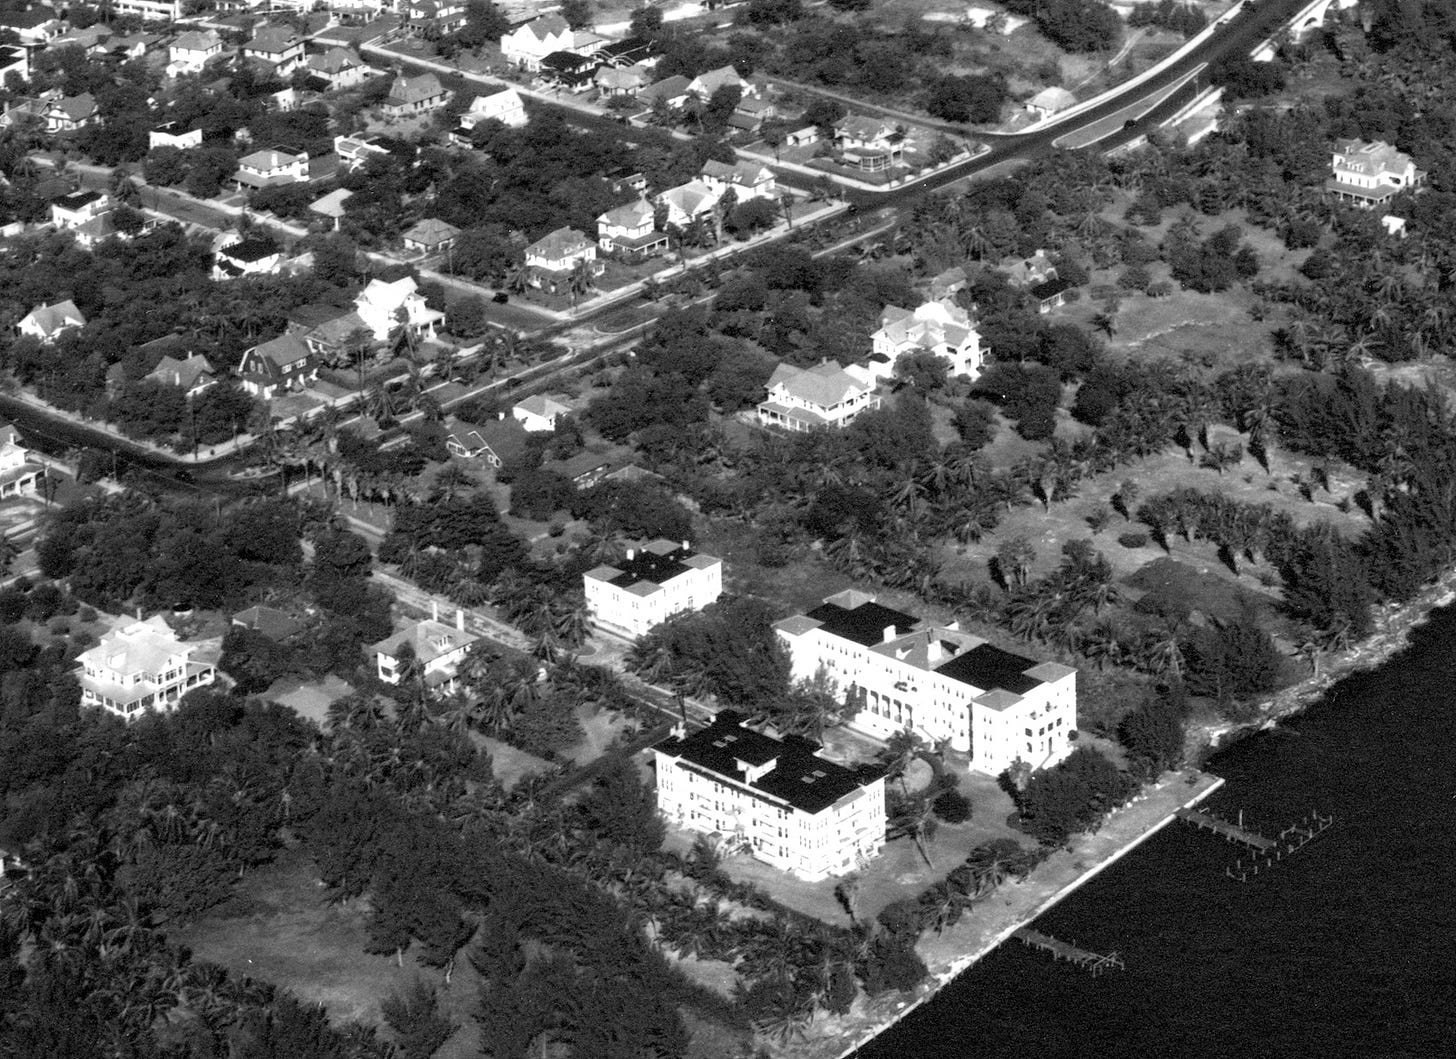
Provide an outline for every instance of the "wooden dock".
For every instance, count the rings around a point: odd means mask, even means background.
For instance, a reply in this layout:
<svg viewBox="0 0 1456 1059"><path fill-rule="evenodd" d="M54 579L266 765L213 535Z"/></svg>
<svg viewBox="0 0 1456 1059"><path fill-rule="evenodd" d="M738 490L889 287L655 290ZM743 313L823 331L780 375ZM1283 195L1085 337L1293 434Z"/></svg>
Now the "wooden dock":
<svg viewBox="0 0 1456 1059"><path fill-rule="evenodd" d="M1261 872L1275 866L1333 827L1336 821L1334 816L1322 814L1314 809L1308 816L1281 831L1275 850L1256 853L1247 865L1241 858L1227 868L1225 874L1230 878L1244 883Z"/></svg>
<svg viewBox="0 0 1456 1059"><path fill-rule="evenodd" d="M1202 829L1209 830L1231 841L1246 845L1259 852L1269 852L1278 845L1278 841L1266 837L1242 826L1242 811L1237 824L1196 809L1180 808L1175 814L1178 819Z"/></svg>
<svg viewBox="0 0 1456 1059"><path fill-rule="evenodd" d="M1051 953L1057 961L1066 960L1090 972L1094 977L1108 970L1123 969L1125 965L1117 953L1104 955L1088 951L1028 928L1020 928L1011 935L1027 946Z"/></svg>

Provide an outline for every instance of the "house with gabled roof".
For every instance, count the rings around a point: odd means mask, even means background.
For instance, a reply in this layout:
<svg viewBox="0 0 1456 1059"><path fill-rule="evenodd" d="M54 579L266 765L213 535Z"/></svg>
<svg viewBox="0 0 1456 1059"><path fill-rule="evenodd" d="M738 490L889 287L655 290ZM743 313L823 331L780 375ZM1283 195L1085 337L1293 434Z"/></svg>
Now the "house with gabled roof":
<svg viewBox="0 0 1456 1059"><path fill-rule="evenodd" d="M305 59L305 67L309 75L323 82L331 90L343 89L355 86L368 79L375 72L351 49L335 46L324 52L310 55Z"/></svg>
<svg viewBox="0 0 1456 1059"><path fill-rule="evenodd" d="M594 626L634 640L675 615L697 611L716 601L722 593L722 560L696 551L687 543L660 539L626 551L626 559L596 567L582 575L585 598Z"/></svg>
<svg viewBox="0 0 1456 1059"><path fill-rule="evenodd" d="M242 388L251 395L269 401L278 393L303 389L317 378L317 362L306 344L296 335L286 333L244 351L237 370Z"/></svg>
<svg viewBox="0 0 1456 1059"><path fill-rule="evenodd" d="M948 374L976 379L982 371L985 353L981 346L980 336L966 311L952 302L930 301L912 310L887 305L880 316L880 326L872 335L873 352L885 358L892 368L898 357L923 351L946 361Z"/></svg>
<svg viewBox="0 0 1456 1059"><path fill-rule="evenodd" d="M567 23L560 15L552 14L533 19L516 26L500 38L501 55L507 62L533 72L539 69L541 61L549 54L563 50L569 50L575 46L576 36Z"/></svg>
<svg viewBox="0 0 1456 1059"><path fill-rule="evenodd" d="M190 73L201 73L207 62L223 55L224 45L221 36L213 30L189 31L180 34L169 44L169 62L165 71L170 78Z"/></svg>
<svg viewBox="0 0 1456 1059"><path fill-rule="evenodd" d="M49 343L65 330L84 327L88 321L71 299L54 303L38 306L18 322L17 331L22 335L33 337L44 343Z"/></svg>
<svg viewBox="0 0 1456 1059"><path fill-rule="evenodd" d="M560 228L529 245L525 250L525 266L534 271L559 277L571 273L578 262L584 262L595 272L599 271L596 243L582 233L570 228Z"/></svg>
<svg viewBox="0 0 1456 1059"><path fill-rule="evenodd" d="M10 424L0 422L0 498L37 494L40 483L47 473L43 464L30 461L28 448L21 441L17 428Z"/></svg>
<svg viewBox="0 0 1456 1059"><path fill-rule="evenodd" d="M394 281L371 280L355 299L355 312L378 341L385 342L399 325L399 315L402 310L409 327L419 338L433 338L444 318L444 313L429 307L413 276L406 276Z"/></svg>
<svg viewBox="0 0 1456 1059"><path fill-rule="evenodd" d="M155 368L145 376L146 380L181 389L189 401L217 383L216 374L205 356L193 353L181 360L165 354Z"/></svg>
<svg viewBox="0 0 1456 1059"><path fill-rule="evenodd" d="M527 124L528 118L521 96L512 88L507 87L493 93L475 96L469 107L460 117L460 128L468 132L484 121L496 120L510 127L521 127Z"/></svg>
<svg viewBox="0 0 1456 1059"><path fill-rule="evenodd" d="M651 72L640 64L626 67L600 66L593 75L593 83L602 96L608 98L619 96L633 96L651 82Z"/></svg>
<svg viewBox="0 0 1456 1059"><path fill-rule="evenodd" d="M406 250L414 253L425 254L441 253L453 246L460 233L460 229L438 218L427 218L419 221L402 235L402 241Z"/></svg>
<svg viewBox="0 0 1456 1059"><path fill-rule="evenodd" d="M731 165L711 159L704 163L700 179L721 196L730 189L734 191L737 203L741 204L754 198L761 198L776 202L778 196L778 190L774 173L766 166L744 161L736 161Z"/></svg>
<svg viewBox="0 0 1456 1059"><path fill-rule="evenodd" d="M1037 118L1048 118L1075 105L1077 101L1075 96L1069 91L1061 87L1053 86L1045 89L1030 98L1025 105L1027 111Z"/></svg>
<svg viewBox="0 0 1456 1059"><path fill-rule="evenodd" d="M231 625L247 629L278 643L284 642L302 630L304 624L283 611L276 608L258 604L232 615Z"/></svg>
<svg viewBox="0 0 1456 1059"><path fill-rule="evenodd" d="M1410 156L1381 141L1370 142L1354 139L1338 141L1333 152L1330 178L1325 181L1325 189L1337 199L1368 209L1386 203L1400 192L1416 188L1424 182L1426 174L1416 167Z"/></svg>
<svg viewBox="0 0 1456 1059"><path fill-rule="evenodd" d="M666 224L684 230L698 220L712 217L722 195L702 179L695 179L685 184L665 190L657 195L654 201L666 209Z"/></svg>
<svg viewBox="0 0 1456 1059"><path fill-rule="evenodd" d="M66 30L66 23L59 19L55 10L48 7L34 6L24 10L0 12L0 30L8 30L15 33L23 45L35 46L47 44L62 35Z"/></svg>
<svg viewBox="0 0 1456 1059"><path fill-rule="evenodd" d="M905 134L896 125L885 119L858 115L848 115L834 124L836 144L842 155L844 163L866 172L881 172L902 162Z"/></svg>
<svg viewBox="0 0 1456 1059"><path fill-rule="evenodd" d="M200 148L202 144L202 127L189 127L178 121L169 121L150 130L148 134L148 148L169 147L178 150L190 150Z"/></svg>
<svg viewBox="0 0 1456 1059"><path fill-rule="evenodd" d="M669 241L667 233L655 229L655 207L649 202L640 198L605 212L597 218L598 228L598 246L603 253L615 255L625 260L640 261L666 249Z"/></svg>
<svg viewBox="0 0 1456 1059"><path fill-rule="evenodd" d="M881 740L908 730L933 745L946 740L954 751L969 754L971 770L997 777L1019 760L1034 768L1050 767L1070 756L1076 736L1076 669L1054 662L1040 662L1006 651L960 629L958 624L938 625L878 603L873 595L850 589L827 598L820 607L778 622L774 630L790 655L794 680L822 674L842 690L853 689L860 703L849 724Z"/></svg>
<svg viewBox="0 0 1456 1059"><path fill-rule="evenodd" d="M78 655L75 675L81 687L81 706L96 707L129 722L149 712L174 712L182 696L193 689L212 684L216 678L216 665L193 659L200 645L182 642L159 614L148 619L128 622L103 635L96 646Z"/></svg>
<svg viewBox="0 0 1456 1059"><path fill-rule="evenodd" d="M255 62L269 75L285 79L304 65L304 39L288 26L277 24L264 24L257 29L252 39L244 45L243 54L245 58Z"/></svg>
<svg viewBox="0 0 1456 1059"><path fill-rule="evenodd" d="M99 110L94 96L88 92L73 96L64 96L49 103L43 113L47 134L63 134L75 132L99 121Z"/></svg>
<svg viewBox="0 0 1456 1059"><path fill-rule="evenodd" d="M382 111L387 117L400 118L427 112L444 107L449 101L449 94L435 74L427 73L412 77L401 76L395 79L388 95L382 105Z"/></svg>
<svg viewBox="0 0 1456 1059"><path fill-rule="evenodd" d="M513 406L511 412L512 418L521 424L528 433L548 433L554 431L561 416L568 415L574 410L560 395L536 394L525 398Z"/></svg>
<svg viewBox="0 0 1456 1059"><path fill-rule="evenodd" d="M453 625L439 621L438 605L434 605L431 618L411 623L384 640L372 645L369 649L375 660L378 679L389 684L399 684L406 676L406 658L410 657L419 668L418 677L429 690L443 694L453 691L457 684L460 667L471 646L481 638L466 629L464 611L457 608Z"/></svg>
<svg viewBox="0 0 1456 1059"><path fill-rule="evenodd" d="M709 102L716 91L725 87L738 88L744 97L757 96L759 91L757 86L739 74L731 64L702 73L692 79L687 88L688 92L703 102Z"/></svg>
<svg viewBox="0 0 1456 1059"><path fill-rule="evenodd" d="M785 364L778 365L767 382L767 398L756 407L760 424L801 432L819 429L842 429L865 411L879 406L874 379L868 370L855 365L843 367L832 361L826 360L810 368L799 368Z"/></svg>
<svg viewBox="0 0 1456 1059"><path fill-rule="evenodd" d="M637 92L637 99L646 106L652 106L660 100L671 109L677 110L686 104L691 94L689 90L691 82L686 76L675 75L650 84Z"/></svg>
<svg viewBox="0 0 1456 1059"><path fill-rule="evenodd" d="M452 456L473 461L479 461L494 469L514 461L524 453L529 434L518 420L508 417L495 418L479 424L471 424L452 416L445 422L445 442L447 450Z"/></svg>
<svg viewBox="0 0 1456 1059"><path fill-rule="evenodd" d="M463 0L409 0L401 5L402 26L407 34L435 39L452 34L463 28L467 20L467 6Z"/></svg>

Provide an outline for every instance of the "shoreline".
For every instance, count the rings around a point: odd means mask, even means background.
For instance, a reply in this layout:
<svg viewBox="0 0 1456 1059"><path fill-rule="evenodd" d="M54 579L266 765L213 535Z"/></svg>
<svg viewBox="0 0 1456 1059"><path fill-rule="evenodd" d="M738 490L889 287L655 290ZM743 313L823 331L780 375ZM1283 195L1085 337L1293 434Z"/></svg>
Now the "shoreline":
<svg viewBox="0 0 1456 1059"><path fill-rule="evenodd" d="M844 1059L938 994L948 984L1027 925L1174 821L1176 809L1195 806L1224 785L1224 780L1201 770L1215 752L1302 712L1323 697L1332 686L1351 675L1385 664L1408 646L1411 634L1438 608L1456 603L1456 568L1445 573L1408 603L1385 606L1375 613L1372 632L1359 643L1319 661L1318 671L1260 701L1255 716L1244 722L1219 721L1190 727L1189 765L1145 788L1131 802L1110 814L1097 832L1075 835L1069 848L1056 851L1023 882L1005 884L940 936L925 934L916 946L931 973L910 995L890 994L871 1000L859 999L849 1014L839 1017L817 1017L802 1040L770 1049L773 1055L787 1059Z"/></svg>

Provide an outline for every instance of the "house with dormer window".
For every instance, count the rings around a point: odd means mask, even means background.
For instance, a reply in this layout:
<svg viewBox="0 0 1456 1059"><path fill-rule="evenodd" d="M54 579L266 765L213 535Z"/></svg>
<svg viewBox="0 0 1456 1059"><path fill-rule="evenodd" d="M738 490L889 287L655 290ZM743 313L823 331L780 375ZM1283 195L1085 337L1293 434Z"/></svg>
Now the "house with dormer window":
<svg viewBox="0 0 1456 1059"><path fill-rule="evenodd" d="M1366 209L1385 204L1402 191L1414 189L1424 182L1426 174L1416 167L1410 156L1381 141L1369 142L1352 139L1336 143L1331 165L1332 176L1325 182L1325 189L1337 199Z"/></svg>
<svg viewBox="0 0 1456 1059"><path fill-rule="evenodd" d="M415 676L432 692L447 694L457 687L459 669L471 647L480 637L466 630L464 611L457 608L453 625L439 620L438 605L434 605L431 618L412 623L369 649L375 659L377 679L396 686L409 677L409 669L415 666Z"/></svg>
<svg viewBox="0 0 1456 1059"><path fill-rule="evenodd" d="M872 350L892 368L898 357L921 352L931 354L946 362L948 375L966 377L973 380L979 376L985 362L979 333L970 319L968 312L950 301L931 301L911 310L887 305L881 315L879 328L872 334Z"/></svg>
<svg viewBox="0 0 1456 1059"><path fill-rule="evenodd" d="M669 241L667 233L655 229L655 210L652 204L643 199L638 199L608 211L598 217L598 246L604 254L612 254L629 261L640 261L661 252L667 248Z"/></svg>
<svg viewBox="0 0 1456 1059"><path fill-rule="evenodd" d="M166 713L175 710L182 696L193 689L212 684L216 678L216 666L193 658L199 646L181 641L159 614L149 619L124 624L101 637L97 646L79 654L76 675L82 691L81 704L98 708L130 722L150 712Z"/></svg>
<svg viewBox="0 0 1456 1059"><path fill-rule="evenodd" d="M874 379L868 370L857 365L842 367L835 362L826 360L810 368L798 368L784 363L776 367L767 384L767 398L756 407L760 424L801 432L819 429L842 429L863 412L879 406Z"/></svg>
<svg viewBox="0 0 1456 1059"><path fill-rule="evenodd" d="M865 172L880 172L902 163L905 134L900 128L885 119L850 114L836 123L834 127L836 145L841 153L844 163Z"/></svg>
<svg viewBox="0 0 1456 1059"><path fill-rule="evenodd" d="M296 335L286 333L244 351L237 370L242 388L250 394L264 400L270 400L279 393L303 389L317 378L317 362L305 342Z"/></svg>

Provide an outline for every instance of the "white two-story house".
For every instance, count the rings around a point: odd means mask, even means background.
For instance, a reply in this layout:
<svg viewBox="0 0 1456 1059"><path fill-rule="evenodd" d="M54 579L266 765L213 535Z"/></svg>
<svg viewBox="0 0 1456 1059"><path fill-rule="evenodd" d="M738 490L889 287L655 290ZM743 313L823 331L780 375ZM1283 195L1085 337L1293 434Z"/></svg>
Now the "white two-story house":
<svg viewBox="0 0 1456 1059"><path fill-rule="evenodd" d="M150 711L172 712L185 692L215 682L216 666L192 659L197 646L181 641L159 615L125 624L102 636L98 645L78 655L76 675L82 689L82 706L96 706L129 722Z"/></svg>
<svg viewBox="0 0 1456 1059"><path fill-rule="evenodd" d="M863 412L879 406L874 379L868 370L857 365L842 368L832 360L804 369L785 364L777 365L768 382L766 399L756 407L759 423L800 432L826 428L842 429Z"/></svg>
<svg viewBox="0 0 1456 1059"><path fill-rule="evenodd" d="M1383 141L1369 142L1357 140L1345 140L1336 144L1331 165L1332 174L1324 188L1338 199L1366 208L1382 205L1399 193L1417 187L1424 182L1426 174L1417 168L1411 158Z"/></svg>
<svg viewBox="0 0 1456 1059"><path fill-rule="evenodd" d="M741 204L755 198L777 201L778 190L774 173L765 166L740 161L730 165L709 159L704 165L699 178L720 196L731 190L735 193L737 203Z"/></svg>
<svg viewBox="0 0 1456 1059"><path fill-rule="evenodd" d="M585 595L593 624L605 630L634 640L675 614L700 610L716 600L722 593L722 560L696 552L687 543L656 540L638 549L629 549L623 562L599 566L583 574Z"/></svg>
<svg viewBox="0 0 1456 1059"><path fill-rule="evenodd" d="M279 149L253 151L239 160L239 166L232 178L240 190L266 188L309 181L309 158L306 152L294 153Z"/></svg>
<svg viewBox="0 0 1456 1059"><path fill-rule="evenodd" d="M669 239L667 233L655 229L655 210L652 204L641 198L607 211L598 217L598 246L603 253L616 255L624 259L636 261L652 256L666 249Z"/></svg>
<svg viewBox="0 0 1456 1059"><path fill-rule="evenodd" d="M948 301L931 301L911 310L886 305L880 319L880 328L872 334L872 350L888 375L901 355L923 352L932 354L946 362L949 375L977 379L983 370L985 356L980 337L966 310Z"/></svg>
<svg viewBox="0 0 1456 1059"><path fill-rule="evenodd" d="M464 611L457 608L453 626L440 621L436 605L432 617L411 624L369 648L375 659L377 676L382 682L397 685L406 677L406 660L411 652L417 669L417 676L429 690L447 693L456 687L459 668L471 646L481 638L465 629Z"/></svg>
<svg viewBox="0 0 1456 1059"><path fill-rule="evenodd" d="M570 28L564 18L553 14L534 19L515 28L500 38L501 55L507 62L533 72L539 70L541 62L547 55L560 51L569 51L574 48L576 35Z"/></svg>
<svg viewBox="0 0 1456 1059"><path fill-rule="evenodd" d="M177 36L169 46L169 62L166 68L167 76L174 77L187 74L201 73L206 63L221 56L224 50L223 41L219 34L211 30L185 32Z"/></svg>

